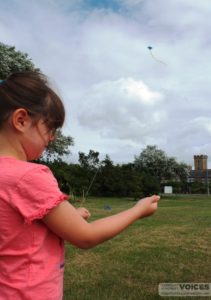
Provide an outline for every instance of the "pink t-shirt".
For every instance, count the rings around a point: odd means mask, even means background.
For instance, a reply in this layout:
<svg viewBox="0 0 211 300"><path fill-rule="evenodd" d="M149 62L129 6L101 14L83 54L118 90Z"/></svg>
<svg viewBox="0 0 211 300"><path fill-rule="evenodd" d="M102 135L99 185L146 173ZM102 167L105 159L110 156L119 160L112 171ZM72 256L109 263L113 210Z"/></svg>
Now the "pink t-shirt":
<svg viewBox="0 0 211 300"><path fill-rule="evenodd" d="M14 158L13 157L0 157L0 300L61 300L63 292L64 250L64 241L51 231L42 221L43 216L62 201L67 199L67 195L63 194L60 190L56 180L48 167L38 164L21 161Z"/></svg>

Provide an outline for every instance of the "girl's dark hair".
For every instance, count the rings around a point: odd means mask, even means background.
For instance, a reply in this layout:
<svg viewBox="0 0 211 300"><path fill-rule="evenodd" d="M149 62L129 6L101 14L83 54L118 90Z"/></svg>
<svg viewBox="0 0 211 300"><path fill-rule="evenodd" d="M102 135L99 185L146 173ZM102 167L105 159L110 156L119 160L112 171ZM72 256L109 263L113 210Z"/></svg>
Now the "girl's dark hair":
<svg viewBox="0 0 211 300"><path fill-rule="evenodd" d="M36 71L28 71L24 72L20 72L12 74L5 80L0 82L0 128L8 118L13 111L19 108L25 108L32 117L35 122L42 118L50 130L55 130L63 125L65 117L65 111L64 106L60 98L50 87L47 80L46 76Z"/></svg>

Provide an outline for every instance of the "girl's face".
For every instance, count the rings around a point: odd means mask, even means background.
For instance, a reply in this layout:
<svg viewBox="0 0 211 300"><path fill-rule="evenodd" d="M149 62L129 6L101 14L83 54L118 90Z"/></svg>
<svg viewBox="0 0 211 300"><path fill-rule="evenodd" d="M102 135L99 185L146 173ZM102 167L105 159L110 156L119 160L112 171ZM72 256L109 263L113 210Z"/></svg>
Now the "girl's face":
<svg viewBox="0 0 211 300"><path fill-rule="evenodd" d="M43 119L40 119L34 126L33 122L27 131L26 131L24 135L24 139L22 141L22 146L25 152L28 161L29 160L34 160L39 158L42 154L45 149L48 145L50 141L54 140L54 133L48 129Z"/></svg>

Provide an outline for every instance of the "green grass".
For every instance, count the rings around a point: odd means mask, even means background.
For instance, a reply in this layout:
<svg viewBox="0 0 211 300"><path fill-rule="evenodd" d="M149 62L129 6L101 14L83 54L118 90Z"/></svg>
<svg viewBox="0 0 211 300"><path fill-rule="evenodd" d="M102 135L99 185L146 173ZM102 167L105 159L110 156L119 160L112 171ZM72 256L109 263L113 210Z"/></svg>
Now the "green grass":
<svg viewBox="0 0 211 300"><path fill-rule="evenodd" d="M158 212L149 218L143 219L133 224L125 231L113 239L102 244L90 250L83 250L77 249L67 244L66 247L66 258L64 288L64 300L117 300L162 299L158 294L158 284L164 282L211 282L211 197L175 197L169 198L165 197L160 200ZM110 215L131 207L135 203L129 199L88 199L84 205L92 212L92 220ZM111 212L106 211L102 208L106 202L113 208ZM163 299L176 299L174 298L166 297ZM186 296L185 299L193 299Z"/></svg>

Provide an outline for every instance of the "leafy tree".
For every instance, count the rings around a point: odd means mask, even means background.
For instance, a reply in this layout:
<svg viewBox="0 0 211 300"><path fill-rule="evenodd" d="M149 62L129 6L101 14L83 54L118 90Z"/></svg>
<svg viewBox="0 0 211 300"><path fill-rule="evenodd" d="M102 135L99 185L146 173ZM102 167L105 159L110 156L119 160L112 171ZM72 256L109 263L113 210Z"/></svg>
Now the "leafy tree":
<svg viewBox="0 0 211 300"><path fill-rule="evenodd" d="M71 164L70 163L67 177L69 178L70 193L78 196L82 196L85 191L87 191L87 188L89 184L89 180L88 176L85 176L83 168L78 164Z"/></svg>
<svg viewBox="0 0 211 300"><path fill-rule="evenodd" d="M119 164L115 165L113 163L108 155L106 155L105 159L101 162L101 166L100 171L96 179L96 183L93 188L93 194L100 196L111 196L128 197L132 197L135 199L139 198L143 195L142 188L142 178L140 174L134 169L134 165L131 163L120 165Z"/></svg>
<svg viewBox="0 0 211 300"><path fill-rule="evenodd" d="M62 161L63 156L71 153L69 147L74 145L74 142L72 137L63 135L60 129L59 128L56 132L56 136L54 140L50 143L49 144L44 153L41 159L42 160L47 161L51 161L55 160L58 161Z"/></svg>
<svg viewBox="0 0 211 300"><path fill-rule="evenodd" d="M158 149L157 146L147 146L140 154L137 158L136 156L134 162L136 169L137 169L142 172L156 178L160 182L163 180L167 180L186 181L188 176L189 168L186 164L177 162L174 157L168 157L166 153L162 150Z"/></svg>
<svg viewBox="0 0 211 300"><path fill-rule="evenodd" d="M95 192L97 192L97 195L100 196L113 196L115 192L114 191L118 176L116 170L116 168L108 155L106 155L104 159L101 163L101 168L96 181L95 187ZM98 189L98 191L96 191L97 187Z"/></svg>
<svg viewBox="0 0 211 300"><path fill-rule="evenodd" d="M143 181L142 174L141 174L134 168L134 164L132 163L127 163L129 164L125 164L121 165L122 183L122 191L124 191L124 195L122 196L133 197L135 201L136 200L140 198L144 195L143 190Z"/></svg>
<svg viewBox="0 0 211 300"><path fill-rule="evenodd" d="M143 192L142 196L145 197L150 195L157 194L160 192L160 182L157 177L149 175L150 174L142 174L142 182L143 186L142 191Z"/></svg>
<svg viewBox="0 0 211 300"><path fill-rule="evenodd" d="M11 73L23 71L31 71L40 70L36 68L35 67L33 63L26 53L21 52L16 50L14 46L11 46L0 43L0 79L4 79L10 75Z"/></svg>
<svg viewBox="0 0 211 300"><path fill-rule="evenodd" d="M90 153L86 154L82 152L79 152L79 159L80 167L81 167L83 171L82 175L81 180L83 184L82 188L83 194L86 198L91 191L91 195L92 194L93 184L97 185L96 184L96 177L100 167L99 152L93 150L89 150L89 152Z"/></svg>
<svg viewBox="0 0 211 300"><path fill-rule="evenodd" d="M186 183L187 181L188 176L191 168L186 164L182 162L181 163L177 163L175 171L175 173L179 179L182 183Z"/></svg>
<svg viewBox="0 0 211 300"><path fill-rule="evenodd" d="M88 170L92 170L98 167L99 161L99 152L93 150L89 150L89 152L87 156L84 152L79 152L79 162L82 167Z"/></svg>
<svg viewBox="0 0 211 300"><path fill-rule="evenodd" d="M197 194L205 194L207 191L207 185L204 183L200 181L194 181L196 182L192 182L188 184L189 190L190 193Z"/></svg>
<svg viewBox="0 0 211 300"><path fill-rule="evenodd" d="M135 157L135 161L134 162L136 169L159 179L160 180L165 176L168 164L168 160L166 155L164 151L157 148L157 146L147 146L140 154L139 156Z"/></svg>
<svg viewBox="0 0 211 300"><path fill-rule="evenodd" d="M104 159L101 163L102 166L105 167L109 168L110 167L114 166L113 162L110 158L110 156L106 154L105 158Z"/></svg>

